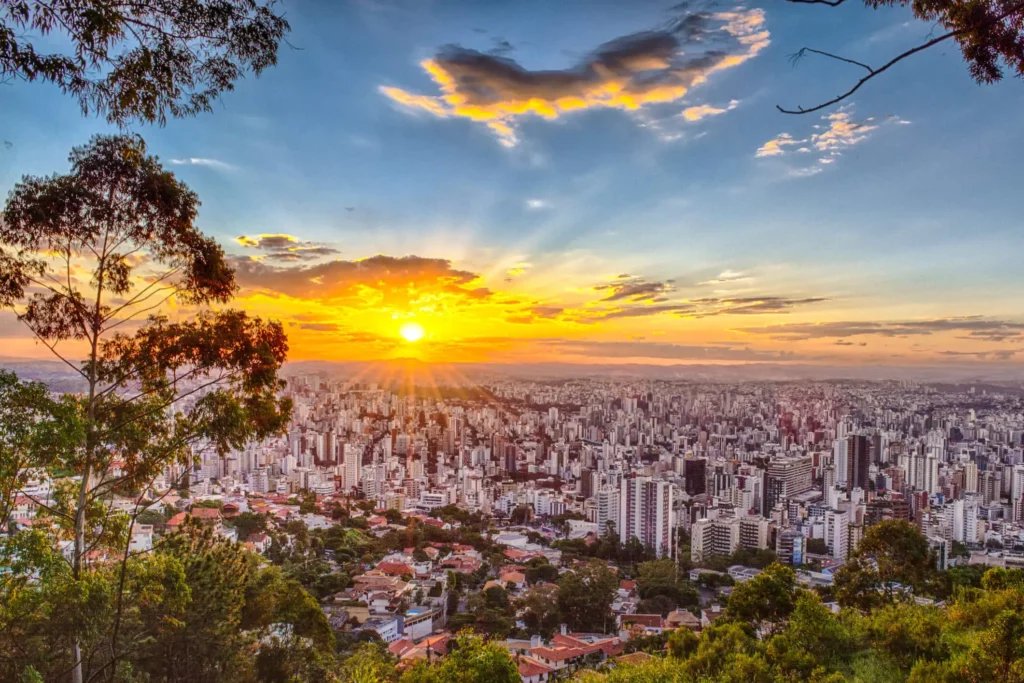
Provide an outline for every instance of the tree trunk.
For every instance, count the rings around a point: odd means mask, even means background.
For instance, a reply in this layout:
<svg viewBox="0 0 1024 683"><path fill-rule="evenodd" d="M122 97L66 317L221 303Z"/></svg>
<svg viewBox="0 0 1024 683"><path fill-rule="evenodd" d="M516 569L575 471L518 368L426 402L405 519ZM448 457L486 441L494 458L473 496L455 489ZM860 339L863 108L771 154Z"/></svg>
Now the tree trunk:
<svg viewBox="0 0 1024 683"><path fill-rule="evenodd" d="M75 534L72 563L73 576L76 581L80 578L84 562L85 544L85 529L87 496L89 489L89 482L91 475L91 470L88 465L83 473L83 479L81 484L76 508L75 525ZM81 645L77 635L72 646L73 664L71 675L71 683L83 683L83 674Z"/></svg>

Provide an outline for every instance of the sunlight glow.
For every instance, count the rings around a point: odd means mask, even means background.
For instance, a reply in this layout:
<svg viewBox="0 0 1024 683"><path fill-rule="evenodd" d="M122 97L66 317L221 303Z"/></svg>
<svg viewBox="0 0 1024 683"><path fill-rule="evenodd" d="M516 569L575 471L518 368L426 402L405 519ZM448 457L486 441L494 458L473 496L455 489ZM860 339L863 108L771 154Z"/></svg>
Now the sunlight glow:
<svg viewBox="0 0 1024 683"><path fill-rule="evenodd" d="M407 322L400 327L399 333L402 338L408 342L414 343L423 338L425 334L425 330L419 323L413 322Z"/></svg>

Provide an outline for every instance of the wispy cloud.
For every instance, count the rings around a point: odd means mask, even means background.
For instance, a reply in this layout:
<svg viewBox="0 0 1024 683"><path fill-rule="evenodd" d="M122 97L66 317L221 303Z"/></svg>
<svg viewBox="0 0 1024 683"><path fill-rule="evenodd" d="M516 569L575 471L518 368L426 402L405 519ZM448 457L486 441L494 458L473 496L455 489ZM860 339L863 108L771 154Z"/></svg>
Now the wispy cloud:
<svg viewBox="0 0 1024 683"><path fill-rule="evenodd" d="M545 200L537 198L532 198L525 200L526 207L532 210L539 210L549 208L550 204Z"/></svg>
<svg viewBox="0 0 1024 683"><path fill-rule="evenodd" d="M257 236L238 236L234 241L246 248L254 248L265 253L251 259L259 261L264 260L286 262L313 260L319 257L338 254L339 250L320 243L305 241L293 236L285 234L261 234Z"/></svg>
<svg viewBox="0 0 1024 683"><path fill-rule="evenodd" d="M1024 340L1024 323L986 318L981 316L968 316L936 319L891 321L837 321L822 323L802 323L739 328L739 331L751 334L768 335L780 340L793 341L828 338L843 339L858 336L901 337L910 336L924 336L952 332L965 332L971 340L998 342L1013 340Z"/></svg>
<svg viewBox="0 0 1024 683"><path fill-rule="evenodd" d="M865 141L883 124L907 125L911 122L895 116L888 116L881 120L871 117L860 120L853 119L852 105L848 105L835 112L820 117L823 123L814 124L810 134L802 138L795 138L791 133L781 133L763 144L755 151L755 157L759 158L789 156L816 155L815 160L789 169L788 175L792 177L805 177L819 173L827 166L836 162L846 150Z"/></svg>
<svg viewBox="0 0 1024 683"><path fill-rule="evenodd" d="M717 277L697 283L699 285L718 285L752 280L751 277L741 272L729 270L724 270Z"/></svg>
<svg viewBox="0 0 1024 683"><path fill-rule="evenodd" d="M420 95L396 87L380 86L380 92L406 109L443 118L465 118L485 124L507 148L518 144L517 121L526 115L549 119L592 108L602 108L635 111L647 106L679 101L694 87L705 82L715 73L741 65L770 45L770 34L765 28L764 10L752 9L729 12L691 12L675 18L668 27L625 36L604 44L573 68L558 70L530 70L508 58L458 46L449 46L421 64L440 90L440 95ZM682 116L691 121L718 114L736 106L731 102L725 109L702 105L684 109Z"/></svg>
<svg viewBox="0 0 1024 683"><path fill-rule="evenodd" d="M195 157L189 157L187 158L176 158L170 159L170 163L174 165L182 165L201 166L223 171L230 171L237 170L236 166L213 158Z"/></svg>
<svg viewBox="0 0 1024 683"><path fill-rule="evenodd" d="M688 107L681 112L681 117L690 122L695 122L710 116L716 116L725 113L734 109L739 105L739 101L734 99L729 102L725 107L716 107L708 105L700 105Z"/></svg>

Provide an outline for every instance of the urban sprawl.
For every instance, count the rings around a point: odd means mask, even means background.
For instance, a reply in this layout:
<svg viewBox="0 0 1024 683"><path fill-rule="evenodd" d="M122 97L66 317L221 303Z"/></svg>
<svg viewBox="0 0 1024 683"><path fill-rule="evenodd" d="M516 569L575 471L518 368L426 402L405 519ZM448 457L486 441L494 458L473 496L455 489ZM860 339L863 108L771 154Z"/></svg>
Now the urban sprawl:
<svg viewBox="0 0 1024 683"><path fill-rule="evenodd" d="M507 608L508 628L495 628L516 659L523 681L538 681L585 660L623 656L628 641L681 627L698 630L717 619L733 585L756 577L770 561L792 566L804 587L827 587L871 527L886 519L906 520L918 528L931 546L938 570L962 563L1024 567L1024 400L1019 389L994 385L933 385L908 382L794 382L727 385L656 381L490 381L474 386L392 387L311 374L290 377L285 395L295 403L288 433L225 455L198 449L194 466L169 465L145 501L153 515L132 527L131 552L146 552L157 539L192 520L277 561L318 534L328 540L312 556L330 572L347 572L335 586L322 577L317 596L338 632L376 634L401 660L443 655L455 624L472 625L474 607L488 606L479 594L496 585L515 598L553 585L568 561L579 562L595 544L614 544L609 566L625 551L660 562L696 588L689 608L642 600L634 580L620 580L609 605L616 621L585 632L564 623L539 629L522 607ZM40 522L56 483L38 470L17 498L11 521L24 527ZM347 534L395 541L381 552L346 552ZM448 540L453 529L480 528L483 545ZM258 515L270 524L235 524ZM128 510L136 501L127 497L114 503Z"/></svg>

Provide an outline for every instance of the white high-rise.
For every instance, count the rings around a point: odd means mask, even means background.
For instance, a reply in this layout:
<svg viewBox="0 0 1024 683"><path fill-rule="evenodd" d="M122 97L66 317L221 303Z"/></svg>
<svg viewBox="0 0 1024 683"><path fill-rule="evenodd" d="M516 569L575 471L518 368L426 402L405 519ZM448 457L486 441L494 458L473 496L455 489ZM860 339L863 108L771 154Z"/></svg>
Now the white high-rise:
<svg viewBox="0 0 1024 683"><path fill-rule="evenodd" d="M827 510L825 516L825 538L830 555L837 560L844 561L847 557L849 549L849 520L847 511Z"/></svg>
<svg viewBox="0 0 1024 683"><path fill-rule="evenodd" d="M619 511L620 491L609 487L603 487L596 493L597 511L597 524L598 534L603 535L606 533L608 521L612 522L617 534L620 522Z"/></svg>
<svg viewBox="0 0 1024 683"><path fill-rule="evenodd" d="M354 488L359 487L360 483L361 467L362 455L361 450L356 444L346 443L343 448L342 474L343 478L342 486L343 490L347 492Z"/></svg>
<svg viewBox="0 0 1024 683"><path fill-rule="evenodd" d="M653 549L659 557L669 555L672 548L672 535L674 530L672 516L672 485L667 482L653 480L649 477L638 477L622 481L620 492L619 516L620 522L618 526L620 541L624 543L635 537L647 547Z"/></svg>

